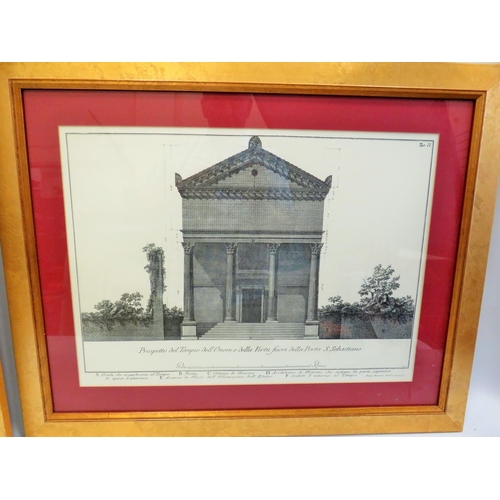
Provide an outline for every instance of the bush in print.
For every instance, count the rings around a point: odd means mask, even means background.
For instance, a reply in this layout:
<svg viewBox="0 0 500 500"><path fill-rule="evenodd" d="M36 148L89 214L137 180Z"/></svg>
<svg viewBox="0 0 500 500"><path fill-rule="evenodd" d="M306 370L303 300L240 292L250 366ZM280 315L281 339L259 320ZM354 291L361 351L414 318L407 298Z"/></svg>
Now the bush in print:
<svg viewBox="0 0 500 500"><path fill-rule="evenodd" d="M400 286L399 281L401 276L394 276L395 271L391 266L383 267L379 264L375 267L371 276L364 279L358 292L360 301L352 303L346 302L339 296L329 297L329 304L320 308L319 313L325 338L335 338L338 330L332 325L339 325L343 319L369 321L373 319L389 320L395 323L403 324L413 321L414 313L414 302L412 296L394 297L394 293Z"/></svg>

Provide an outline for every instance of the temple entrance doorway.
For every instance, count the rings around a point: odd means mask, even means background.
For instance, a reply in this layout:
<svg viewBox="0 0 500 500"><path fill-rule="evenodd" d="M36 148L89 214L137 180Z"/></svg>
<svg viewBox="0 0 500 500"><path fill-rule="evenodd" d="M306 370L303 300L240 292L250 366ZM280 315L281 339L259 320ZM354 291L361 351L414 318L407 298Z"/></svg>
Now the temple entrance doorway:
<svg viewBox="0 0 500 500"><path fill-rule="evenodd" d="M259 323L263 322L263 290L259 288L242 288L242 302L241 306L242 308L241 323Z"/></svg>

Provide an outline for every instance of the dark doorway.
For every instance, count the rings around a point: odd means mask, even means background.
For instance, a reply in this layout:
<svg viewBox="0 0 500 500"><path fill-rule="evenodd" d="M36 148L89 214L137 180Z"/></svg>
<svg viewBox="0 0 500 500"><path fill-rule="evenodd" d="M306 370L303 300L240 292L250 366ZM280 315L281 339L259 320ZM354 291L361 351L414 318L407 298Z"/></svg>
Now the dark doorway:
<svg viewBox="0 0 500 500"><path fill-rule="evenodd" d="M262 315L262 289L242 289L242 323L260 323Z"/></svg>

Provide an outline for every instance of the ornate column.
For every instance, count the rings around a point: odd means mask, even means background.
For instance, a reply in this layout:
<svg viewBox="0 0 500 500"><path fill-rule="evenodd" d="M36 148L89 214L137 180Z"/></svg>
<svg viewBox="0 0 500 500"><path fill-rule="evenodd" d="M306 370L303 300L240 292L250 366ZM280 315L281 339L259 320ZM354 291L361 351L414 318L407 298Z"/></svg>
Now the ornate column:
<svg viewBox="0 0 500 500"><path fill-rule="evenodd" d="M311 252L311 261L309 285L307 315L305 333L305 337L312 338L318 338L319 327L318 314L318 296L319 274L319 262L321 249L323 245L322 243L318 243L314 244L310 244Z"/></svg>
<svg viewBox="0 0 500 500"><path fill-rule="evenodd" d="M184 249L184 320L183 318L181 337L183 339L197 339L196 332L196 324L194 314L194 293L193 270L193 259L194 243L183 242L182 245Z"/></svg>
<svg viewBox="0 0 500 500"><path fill-rule="evenodd" d="M229 243L226 244L227 260L226 289L225 322L236 322L235 311L235 257L237 249L237 244Z"/></svg>
<svg viewBox="0 0 500 500"><path fill-rule="evenodd" d="M235 290L236 296L236 321L240 323L242 322L242 288L238 285Z"/></svg>
<svg viewBox="0 0 500 500"><path fill-rule="evenodd" d="M268 304L268 316L266 322L277 322L277 299L276 274L277 260L280 244L268 244L269 260L269 281Z"/></svg>

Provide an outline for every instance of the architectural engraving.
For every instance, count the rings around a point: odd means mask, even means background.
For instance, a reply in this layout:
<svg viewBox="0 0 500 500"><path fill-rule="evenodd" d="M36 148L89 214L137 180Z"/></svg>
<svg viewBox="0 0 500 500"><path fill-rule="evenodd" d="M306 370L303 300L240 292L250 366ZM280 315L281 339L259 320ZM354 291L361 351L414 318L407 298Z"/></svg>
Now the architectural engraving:
<svg viewBox="0 0 500 500"><path fill-rule="evenodd" d="M285 338L318 338L318 281L323 229L323 203L331 187L331 176L323 181L263 148L260 137L251 137L247 149L186 179L176 174L176 186L182 198L183 232L185 258L184 279L184 305L185 315L182 338L218 339Z"/></svg>

